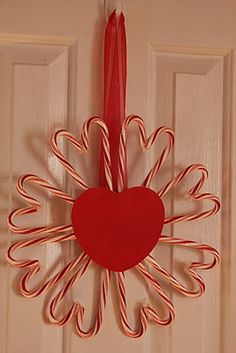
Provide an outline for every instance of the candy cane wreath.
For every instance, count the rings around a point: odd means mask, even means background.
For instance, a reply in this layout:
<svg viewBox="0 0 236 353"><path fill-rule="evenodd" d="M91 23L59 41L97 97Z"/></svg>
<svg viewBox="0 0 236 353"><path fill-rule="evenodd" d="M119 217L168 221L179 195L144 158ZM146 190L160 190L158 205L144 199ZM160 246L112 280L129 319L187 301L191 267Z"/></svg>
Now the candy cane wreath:
<svg viewBox="0 0 236 353"><path fill-rule="evenodd" d="M29 194L25 187L27 183L41 187L49 193L63 200L72 207L75 201L70 195L41 178L35 175L28 174L20 177L17 183L17 189L22 198L28 203L27 207L16 209L8 217L9 228L12 232L23 235L36 235L33 239L14 242L10 247L7 254L7 259L10 264L25 271L20 283L20 291L23 296L30 298L38 296L61 283L61 288L49 302L46 311L46 315L50 323L61 326L73 319L79 336L85 338L92 337L96 335L101 327L106 304L111 275L115 276L119 301L120 320L125 334L130 337L140 337L146 330L148 321L152 321L160 325L166 326L172 323L175 317L174 305L154 274L161 276L176 290L186 296L194 298L202 295L205 290L205 283L197 271L211 269L219 263L219 255L217 251L208 245L167 235L160 235L159 244L175 245L201 251L212 256L212 262L193 262L185 269L194 287L188 288L182 284L165 269L159 265L153 256L149 255L141 262L133 267L153 289L163 302L166 310L167 315L164 317L150 305L141 306L139 313L139 324L137 329L132 328L129 321L127 306L125 272L113 272L108 269L100 267L103 275L101 286L100 301L95 319L93 323L87 331L83 327L84 309L80 303L73 303L67 311L59 314L58 306L71 290L73 286L95 262L83 251L79 256L72 260L63 268L49 279L31 288L29 287L29 283L40 270L40 263L38 259L28 260L17 260L14 256L15 250L41 244L60 243L67 241L77 241L72 224L55 225L23 228L17 225L15 221L20 216L37 213L41 207L40 202ZM104 171L107 188L113 191L113 183L111 173L111 164L109 135L107 126L103 120L97 117L93 117L86 121L83 126L80 141L67 130L59 130L51 137L51 149L62 165L83 191L91 188L66 158L60 150L58 141L61 137L72 143L79 153L87 152L89 145L89 133L92 126L97 125L102 135L102 140ZM168 141L165 147L144 180L141 186L148 188L164 163L174 145L174 133L170 128L162 127L157 129L147 138L144 121L139 116L129 116L123 121L120 139L118 173L118 191L122 192L125 186L125 177L127 133L130 124L136 124L138 129L140 146L145 153L162 135L166 136ZM192 164L180 172L158 191L157 195L161 198L171 190L175 189L186 177L196 172L200 175L198 181L187 193L195 201L209 201L213 204L209 210L169 216L164 219L164 224L170 224L193 221L209 217L217 213L220 208L219 198L210 193L200 192L208 176L206 168L199 164Z"/></svg>

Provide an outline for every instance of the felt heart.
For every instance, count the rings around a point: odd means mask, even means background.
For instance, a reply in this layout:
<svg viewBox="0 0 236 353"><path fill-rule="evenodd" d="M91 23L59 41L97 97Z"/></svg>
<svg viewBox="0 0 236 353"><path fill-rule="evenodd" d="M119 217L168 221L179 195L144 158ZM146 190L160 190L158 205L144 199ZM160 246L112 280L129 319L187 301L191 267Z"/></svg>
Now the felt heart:
<svg viewBox="0 0 236 353"><path fill-rule="evenodd" d="M124 271L136 265L144 259L151 251L159 240L164 220L164 206L159 196L151 189L144 187L134 187L119 193L113 192L105 188L95 188L85 191L74 203L72 210L72 223L74 231L80 245L86 254L103 267L113 271Z"/></svg>

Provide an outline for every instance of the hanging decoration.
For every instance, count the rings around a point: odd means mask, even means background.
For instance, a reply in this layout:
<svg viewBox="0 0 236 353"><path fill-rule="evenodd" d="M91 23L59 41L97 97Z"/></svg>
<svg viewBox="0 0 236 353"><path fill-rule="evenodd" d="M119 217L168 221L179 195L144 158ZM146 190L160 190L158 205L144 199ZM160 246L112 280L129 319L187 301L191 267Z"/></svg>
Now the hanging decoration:
<svg viewBox="0 0 236 353"><path fill-rule="evenodd" d="M25 271L20 282L20 291L23 296L30 298L38 296L62 283L61 288L48 304L46 315L50 323L63 326L73 318L79 337L92 337L97 334L102 325L104 310L106 305L111 273L115 277L119 301L120 320L125 334L131 337L140 337L145 331L149 321L165 326L170 324L175 318L175 311L173 303L158 280L156 275L161 276L176 290L186 296L194 298L202 295L205 289L205 283L197 271L212 269L219 261L219 254L213 247L193 241L162 234L163 225L194 221L210 217L220 210L220 201L215 195L201 191L208 176L206 168L199 164L192 164L180 172L158 191L153 190L149 187L173 148L174 142L174 131L165 127L160 127L147 137L144 121L136 115L125 117L126 77L126 43L124 17L122 13L118 17L115 12L110 17L106 27L104 61L104 110L103 119L92 117L85 122L79 139L66 130L57 131L51 138L51 150L75 182L84 191L75 200L64 191L52 185L47 181L35 175L29 174L20 177L17 183L17 190L29 206L14 210L8 217L9 230L22 236L34 234L33 238L14 242L8 250L7 257L10 264ZM40 270L40 263L37 259L17 260L14 256L16 250L41 244L72 242L82 248L80 256L73 259L63 268L53 276L30 289L29 283ZM96 266L100 266L102 277L100 301L94 322L88 330L83 329L84 309L80 303L73 303L69 309L62 314L58 309L60 303L64 301L66 294L70 292L75 282L79 280L91 266ZM161 136L166 136L167 144L140 186L128 188L127 158L126 154L127 140L127 132L131 124L136 125L141 148L144 152L157 142ZM71 224L55 225L21 228L16 221L19 217L38 213L41 207L40 202L27 191L26 185L34 185L65 201L71 207ZM89 131L95 124L101 133L101 146L99 186L94 188L88 185L60 149L58 140L63 139L72 144L80 154L89 150ZM193 262L185 268L192 284L192 289L185 286L158 263L150 253L156 245L161 247L161 244L184 247L210 254L213 259L209 262ZM132 268L136 270L155 292L165 306L165 314L161 314L149 304L140 307L138 329L133 329L129 322L127 306L125 271ZM212 204L211 209L168 216L165 213L163 198L169 191L174 189L189 176L196 172L200 175L195 185L188 192L188 196L197 202Z"/></svg>

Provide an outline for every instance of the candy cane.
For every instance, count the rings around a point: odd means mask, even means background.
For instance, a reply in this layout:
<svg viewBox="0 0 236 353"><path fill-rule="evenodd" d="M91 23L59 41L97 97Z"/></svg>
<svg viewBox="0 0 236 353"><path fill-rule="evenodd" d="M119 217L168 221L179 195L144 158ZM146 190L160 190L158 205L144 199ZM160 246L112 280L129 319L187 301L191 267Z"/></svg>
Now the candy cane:
<svg viewBox="0 0 236 353"><path fill-rule="evenodd" d="M126 335L132 338L137 338L142 336L146 330L147 328L147 320L146 313L143 307L140 308L140 315L139 313L140 322L139 329L135 330L132 329L129 323L128 319L127 304L126 291L125 280L125 276L124 272L120 272L116 273L116 278L118 294L119 302L119 309L122 327Z"/></svg>
<svg viewBox="0 0 236 353"><path fill-rule="evenodd" d="M119 306L121 322L124 331L127 336L134 338L141 337L146 330L149 319L158 324L165 326L169 325L174 320L175 316L175 310L173 305L170 299L165 292L161 287L157 280L155 279L144 265L140 263L135 267L138 271L143 277L146 280L150 283L155 291L162 299L168 310L168 317L163 319L159 315L152 307L148 306L142 306L140 310L140 326L138 330L133 330L130 325L128 321L127 306L126 294L125 283L125 275L122 271L117 273L117 280L119 299Z"/></svg>
<svg viewBox="0 0 236 353"><path fill-rule="evenodd" d="M215 214L219 211L220 207L220 202L218 198L214 195L210 193L201 193L199 192L202 187L207 179L208 175L208 171L203 165L199 164L194 164L189 166L182 171L163 187L157 192L160 197L164 196L167 192L174 188L189 175L193 172L198 171L200 172L200 177L196 184L188 191L187 196L191 197L194 200L199 201L204 200L208 200L212 202L214 206L210 210L206 211L189 213L186 214L169 217L164 220L164 224L189 221L206 218L211 216Z"/></svg>
<svg viewBox="0 0 236 353"><path fill-rule="evenodd" d="M22 241L16 242L12 244L7 253L7 259L10 264L17 268L28 269L28 270L22 278L20 284L20 291L23 296L28 297L35 297L54 287L58 283L71 271L78 267L82 262L85 258L87 256L83 253L78 257L70 262L52 278L44 283L35 288L31 290L28 289L28 284L30 280L34 275L40 271L40 264L39 260L17 260L13 257L16 250L23 248L34 246L42 244L58 243L76 239L74 233L66 235L60 235L48 237L43 237Z"/></svg>
<svg viewBox="0 0 236 353"><path fill-rule="evenodd" d="M52 151L72 177L73 179L77 181L81 188L86 190L90 187L76 171L63 154L60 150L58 142L59 137L64 137L70 141L73 145L79 152L83 151L87 151L89 147L89 139L88 137L90 129L92 125L96 125L100 128L102 135L102 146L104 153L104 167L107 184L112 191L113 189L112 183L111 166L110 149L108 128L107 127L103 120L97 117L93 117L87 120L86 120L83 126L81 134L81 139L80 141L70 133L66 130L60 130L53 134L51 140L51 147Z"/></svg>
<svg viewBox="0 0 236 353"><path fill-rule="evenodd" d="M83 338L90 338L95 336L101 328L103 319L103 313L105 309L107 301L107 296L109 287L110 279L110 271L106 269L104 271L104 277L102 282L100 298L100 301L94 325L89 329L86 331L82 328L82 324L84 315L84 308L80 306L80 309L77 316L76 317L76 328L79 336Z"/></svg>
<svg viewBox="0 0 236 353"><path fill-rule="evenodd" d="M75 303L74 303L66 314L64 314L61 318L57 318L55 312L59 303L63 299L66 294L72 287L77 278L81 278L86 271L90 266L92 262L91 258L86 257L86 261L84 265L77 270L69 279L64 285L63 287L58 293L48 304L46 311L46 315L48 319L49 322L56 325L61 326L69 322L73 316L77 314L79 308L79 304Z"/></svg>
<svg viewBox="0 0 236 353"><path fill-rule="evenodd" d="M198 171L200 172L200 177L198 181L195 186L194 186L189 190L188 195L193 195L199 192L200 188L201 189L208 177L208 172L206 168L203 165L199 164L192 164L186 168L177 175L169 182L156 193L161 197L165 195L170 190L175 187L188 176L193 172Z"/></svg>
<svg viewBox="0 0 236 353"><path fill-rule="evenodd" d="M164 223L165 224L172 224L176 223L189 221L202 219L207 218L213 215L214 215L219 211L220 207L220 203L219 198L214 195L210 193L204 193L200 194L192 195L192 198L197 201L206 200L212 201L214 205L213 205L212 209L206 211L190 213L186 214L173 216L165 218Z"/></svg>
<svg viewBox="0 0 236 353"><path fill-rule="evenodd" d="M168 138L168 143L157 160L152 168L149 172L141 186L148 187L159 170L165 161L173 147L174 141L174 132L170 129L165 127L161 127L157 129L147 138L146 133L144 122L141 118L135 115L131 115L126 118L123 123L122 128L120 140L119 154L119 158L118 179L119 191L123 190L125 183L126 170L125 172L126 164L126 155L127 133L127 129L132 122L136 123L138 127L139 135L139 141L141 146L144 151L148 150L155 142L159 136L163 134L167 134Z"/></svg>
<svg viewBox="0 0 236 353"><path fill-rule="evenodd" d="M60 303L64 298L66 294L72 287L75 281L80 278L91 265L92 261L90 259L85 263L84 267L75 272L75 273L59 292L56 297L52 299L48 306L47 315L49 322L60 326L68 323L74 316L76 321L76 329L79 336L85 338L89 338L95 336L100 329L102 325L103 317L103 313L106 305L109 286L110 276L110 271L106 270L104 272L104 277L101 288L100 301L96 317L94 324L91 328L86 331L82 329L82 325L84 314L84 308L79 303L75 303L70 307L69 311L60 318L56 318L56 312L57 308Z"/></svg>
<svg viewBox="0 0 236 353"><path fill-rule="evenodd" d="M15 218L23 215L37 213L41 207L40 201L29 195L24 186L25 182L32 184L34 184L41 187L52 194L62 199L71 204L75 201L69 196L69 195L57 188L52 185L43 179L35 175L31 174L27 174L20 177L17 182L17 189L22 198L31 205L31 207L19 208L10 213L7 220L8 226L11 231L18 234L43 234L64 232L68 231L72 231L72 227L70 224L66 225L60 225L33 227L21 228L15 224Z"/></svg>
<svg viewBox="0 0 236 353"><path fill-rule="evenodd" d="M157 263L153 257L149 255L150 256L147 256L146 260L152 267L153 268L166 279L168 280L168 281L173 287L186 296L194 298L200 296L204 293L205 289L205 284L201 276L196 273L196 272L192 270L191 266L188 268L186 268L187 272L189 273L191 278L198 284L198 289L196 290L190 290L186 287L182 285L179 281L166 270Z"/></svg>
<svg viewBox="0 0 236 353"><path fill-rule="evenodd" d="M220 260L220 256L216 249L206 244L203 244L195 242L190 240L186 240L181 238L162 235L161 236L159 240L159 241L164 244L168 244L173 245L182 246L190 248L197 250L205 251L212 255L213 257L213 261L209 263L195 262L193 262L190 266L188 270L192 272L194 269L203 270L208 270L213 268L218 264Z"/></svg>

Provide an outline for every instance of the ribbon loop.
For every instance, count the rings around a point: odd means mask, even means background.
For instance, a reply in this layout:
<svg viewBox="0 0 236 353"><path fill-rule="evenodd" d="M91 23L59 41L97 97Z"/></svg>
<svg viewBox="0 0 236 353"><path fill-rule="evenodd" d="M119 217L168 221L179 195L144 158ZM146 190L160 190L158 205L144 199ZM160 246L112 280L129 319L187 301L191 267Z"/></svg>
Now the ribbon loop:
<svg viewBox="0 0 236 353"><path fill-rule="evenodd" d="M118 16L116 16L115 10L109 18L105 33L104 54L104 94L103 117L109 131L111 154L111 168L114 190L118 192L118 174L119 152L119 145L121 129L122 124L125 117L126 93L126 73L127 69L126 60L126 38L123 12ZM104 169L104 150L102 146L100 168L100 186L107 186Z"/></svg>

